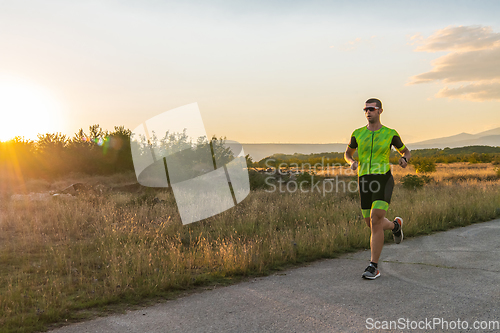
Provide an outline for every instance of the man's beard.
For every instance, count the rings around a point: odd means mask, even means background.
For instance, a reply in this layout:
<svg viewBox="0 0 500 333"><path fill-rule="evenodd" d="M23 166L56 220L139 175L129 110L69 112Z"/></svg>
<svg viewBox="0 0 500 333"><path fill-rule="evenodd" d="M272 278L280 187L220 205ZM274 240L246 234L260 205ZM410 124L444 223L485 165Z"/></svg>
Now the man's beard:
<svg viewBox="0 0 500 333"><path fill-rule="evenodd" d="M373 118L368 118L368 122L371 123L377 123L379 118L371 117Z"/></svg>

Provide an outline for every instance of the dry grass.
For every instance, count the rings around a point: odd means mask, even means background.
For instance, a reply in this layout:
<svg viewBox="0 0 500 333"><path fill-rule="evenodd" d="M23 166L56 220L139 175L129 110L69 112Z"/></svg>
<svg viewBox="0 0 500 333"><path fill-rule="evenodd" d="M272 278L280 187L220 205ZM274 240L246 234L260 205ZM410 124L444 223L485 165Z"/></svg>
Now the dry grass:
<svg viewBox="0 0 500 333"><path fill-rule="evenodd" d="M7 198L14 194L39 193L44 192L61 190L75 183L84 183L90 185L96 185L100 184L108 186L113 186L137 182L136 176L132 171L127 173L118 174L107 176L92 176L84 174L73 173L66 177L50 181L43 179L23 179L22 177L16 178L6 178L7 175L0 175L0 198Z"/></svg>
<svg viewBox="0 0 500 333"><path fill-rule="evenodd" d="M290 264L335 256L340 253L369 247L369 230L361 218L357 194L347 193L284 193L260 191L253 191L240 205L202 222L182 226L173 195L169 191L137 197L131 194L111 194L99 197L81 197L77 200L55 200L48 202L24 202L4 200L0 202L0 332L26 332L45 329L49 324L75 320L82 316L79 310L119 303L132 303L155 297L169 297L171 292L209 284L230 282L242 276L262 275ZM407 191L396 185L388 217L399 215L405 217L405 236L412 236L491 219L498 215L500 204L499 181L481 181L473 180L454 184L441 182L431 184L418 191ZM99 181L113 183L126 182L129 176L99 179ZM153 206L150 200L154 194L167 202ZM468 172L457 167L452 172ZM388 231L386 240L392 239Z"/></svg>
<svg viewBox="0 0 500 333"><path fill-rule="evenodd" d="M497 177L496 171L496 167L489 163L473 164L464 162L462 163L456 163L448 164L440 163L436 164L436 171L428 174L435 182L454 182L474 179L477 180L491 180ZM408 174L415 174L415 169L411 165L405 169L398 167L393 167L393 172L396 180Z"/></svg>

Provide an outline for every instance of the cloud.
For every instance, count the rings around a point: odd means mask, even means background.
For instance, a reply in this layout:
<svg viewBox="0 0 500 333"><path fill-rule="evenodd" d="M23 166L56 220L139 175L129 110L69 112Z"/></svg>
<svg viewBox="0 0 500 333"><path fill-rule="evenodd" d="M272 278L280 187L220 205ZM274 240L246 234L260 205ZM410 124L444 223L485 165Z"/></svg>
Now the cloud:
<svg viewBox="0 0 500 333"><path fill-rule="evenodd" d="M500 78L500 47L489 50L483 50L460 53L453 53L440 57L432 63L434 68L428 72L414 76L411 83L423 83L441 80L445 83L464 82L488 80Z"/></svg>
<svg viewBox="0 0 500 333"><path fill-rule="evenodd" d="M496 100L500 100L500 82L491 82L493 83L463 85L457 88L451 88L446 87L441 90L437 93L436 97L447 98L455 98L476 101Z"/></svg>
<svg viewBox="0 0 500 333"><path fill-rule="evenodd" d="M419 41L422 43L415 51L435 52L440 51L461 51L459 52L489 49L500 46L500 33L494 33L491 27L473 26L465 26L453 27L451 26L437 31L431 36L426 39Z"/></svg>
<svg viewBox="0 0 500 333"><path fill-rule="evenodd" d="M427 52L448 51L449 53L440 57L432 62L433 69L431 71L416 75L410 78L409 84L419 84L440 81L446 84L462 82L468 83L458 88L443 87L435 96L439 98L455 98L475 101L490 100L500 100L500 84L496 81L500 81L500 33L494 33L491 27L471 26L460 26L458 27L448 27L437 31L431 36L426 39L419 34L412 36L409 45L420 44L414 51L419 52Z"/></svg>
<svg viewBox="0 0 500 333"><path fill-rule="evenodd" d="M406 44L410 45L413 45L422 43L424 41L424 37L419 33L416 34L410 37L409 38L410 41Z"/></svg>

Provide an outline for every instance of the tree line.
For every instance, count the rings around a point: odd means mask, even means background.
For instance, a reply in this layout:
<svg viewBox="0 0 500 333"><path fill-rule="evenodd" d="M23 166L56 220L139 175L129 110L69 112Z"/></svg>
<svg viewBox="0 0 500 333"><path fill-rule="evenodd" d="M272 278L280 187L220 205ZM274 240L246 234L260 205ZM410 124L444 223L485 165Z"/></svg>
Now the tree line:
<svg viewBox="0 0 500 333"><path fill-rule="evenodd" d="M16 137L12 140L5 142L0 142L0 173L5 176L10 175L25 178L38 178L51 179L66 175L73 172L88 174L104 175L118 173L133 170L133 165L130 148L130 141L131 131L121 126L115 126L113 131L106 131L98 125L91 125L88 132L81 129L71 138L59 133L38 134L37 140L26 140L20 137Z"/></svg>
<svg viewBox="0 0 500 333"><path fill-rule="evenodd" d="M121 126L115 126L113 131L104 130L98 125L92 125L87 132L81 129L71 138L59 133L38 134L37 140L28 140L18 137L6 142L0 142L0 182L4 179L13 177L18 179L33 178L51 179L60 178L72 173L79 173L91 175L106 175L134 171L131 146L138 155L134 157L151 156L153 148L157 156L164 156L168 155L175 159L177 165L184 165L185 167L176 169L176 173L186 173L186 177L192 173L200 173L201 164L206 164L207 169L214 166L214 160L219 165L225 164L234 158L232 151L225 143L225 137L217 139L214 135L209 142L206 137L197 137L195 142L186 134L186 130L180 133L165 132L163 137L153 134L151 138L137 137L131 142L132 131ZM206 161L207 153L212 155L213 160Z"/></svg>

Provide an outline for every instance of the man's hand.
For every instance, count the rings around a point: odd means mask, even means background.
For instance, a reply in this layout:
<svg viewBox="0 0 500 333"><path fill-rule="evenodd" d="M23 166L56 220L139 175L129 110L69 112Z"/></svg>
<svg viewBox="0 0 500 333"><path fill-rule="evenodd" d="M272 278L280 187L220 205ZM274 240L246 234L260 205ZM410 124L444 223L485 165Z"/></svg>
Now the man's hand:
<svg viewBox="0 0 500 333"><path fill-rule="evenodd" d="M406 168L409 160L411 157L411 155L409 150L406 146L400 153L402 156L399 160L399 164L402 168Z"/></svg>
<svg viewBox="0 0 500 333"><path fill-rule="evenodd" d="M350 148L348 145L347 147L344 156L345 161L350 164L350 168L353 170L357 170L358 164L358 162L357 161L353 159L353 155L356 149Z"/></svg>

